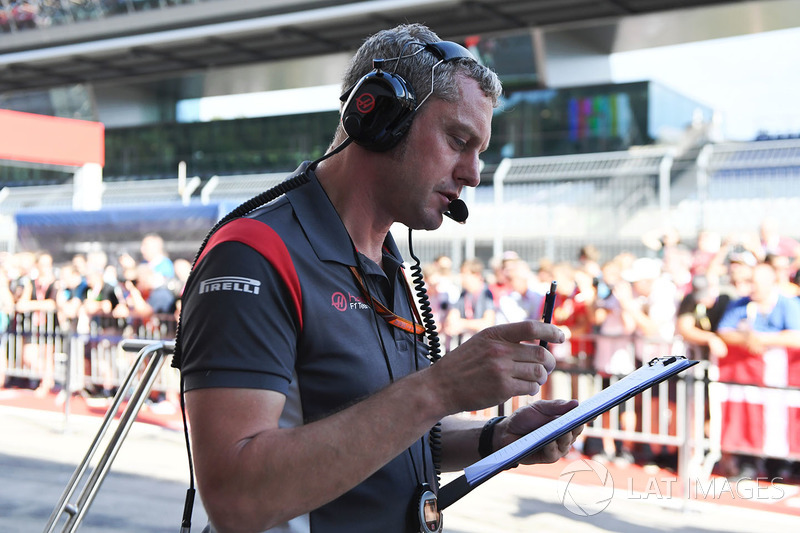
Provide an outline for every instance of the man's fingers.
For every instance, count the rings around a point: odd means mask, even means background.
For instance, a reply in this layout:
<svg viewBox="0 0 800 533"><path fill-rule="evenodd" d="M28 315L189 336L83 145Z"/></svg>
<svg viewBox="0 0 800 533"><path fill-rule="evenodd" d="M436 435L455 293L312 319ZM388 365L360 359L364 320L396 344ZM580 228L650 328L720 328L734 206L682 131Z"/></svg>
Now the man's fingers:
<svg viewBox="0 0 800 533"><path fill-rule="evenodd" d="M557 362L551 352L538 344L539 339L554 343L564 342L564 334L558 327L540 322L527 321L486 328L460 346L448 357L432 369L442 383L440 390L447 391L452 401L455 412L480 408L506 401L510 397L537 393L555 367Z"/></svg>
<svg viewBox="0 0 800 533"><path fill-rule="evenodd" d="M525 369L526 366L530 367L531 364L543 366L547 375L554 370L556 363L555 357L547 349L535 344L524 344L520 343L512 347L511 358L514 363L515 369ZM524 378L524 375L515 375L514 377Z"/></svg>
<svg viewBox="0 0 800 533"><path fill-rule="evenodd" d="M485 330L486 334L508 342L518 343L523 342L533 343L537 341L542 340L552 343L560 343L564 342L565 338L563 331L557 326L537 321L528 320L524 321L494 326Z"/></svg>
<svg viewBox="0 0 800 533"><path fill-rule="evenodd" d="M559 437L556 442L558 447L559 451L565 452L569 451L569 449L572 445L574 441L574 437L571 431Z"/></svg>
<svg viewBox="0 0 800 533"><path fill-rule="evenodd" d="M516 411L509 419L508 431L517 435L524 435L537 428L564 414L578 405L577 400L539 400Z"/></svg>
<svg viewBox="0 0 800 533"><path fill-rule="evenodd" d="M521 381L538 383L539 385L543 385L546 381L550 371L551 371L548 367L548 363L546 362L518 362L514 364L511 373L511 377Z"/></svg>
<svg viewBox="0 0 800 533"><path fill-rule="evenodd" d="M574 399L567 400L559 399L554 400L543 400L532 404L532 408L534 409L546 417L553 418L564 414L574 408L578 405L578 401Z"/></svg>

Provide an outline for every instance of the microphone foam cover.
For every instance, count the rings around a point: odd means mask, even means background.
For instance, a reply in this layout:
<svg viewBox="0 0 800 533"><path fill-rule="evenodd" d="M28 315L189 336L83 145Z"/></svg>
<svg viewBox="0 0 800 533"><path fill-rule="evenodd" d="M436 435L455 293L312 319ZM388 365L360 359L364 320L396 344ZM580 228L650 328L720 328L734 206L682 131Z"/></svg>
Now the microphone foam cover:
<svg viewBox="0 0 800 533"><path fill-rule="evenodd" d="M448 207L448 211L444 213L448 217L459 223L464 223L468 217L468 209L465 203L459 199L451 201Z"/></svg>

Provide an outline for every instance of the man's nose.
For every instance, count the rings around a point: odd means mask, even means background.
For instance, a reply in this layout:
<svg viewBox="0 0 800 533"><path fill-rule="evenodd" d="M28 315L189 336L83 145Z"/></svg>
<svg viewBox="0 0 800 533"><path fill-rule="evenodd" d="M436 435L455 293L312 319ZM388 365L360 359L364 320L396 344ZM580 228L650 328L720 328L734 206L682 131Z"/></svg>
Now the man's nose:
<svg viewBox="0 0 800 533"><path fill-rule="evenodd" d="M477 152L465 152L459 165L457 179L467 186L476 187L480 184L480 172L483 165L479 157L479 153Z"/></svg>

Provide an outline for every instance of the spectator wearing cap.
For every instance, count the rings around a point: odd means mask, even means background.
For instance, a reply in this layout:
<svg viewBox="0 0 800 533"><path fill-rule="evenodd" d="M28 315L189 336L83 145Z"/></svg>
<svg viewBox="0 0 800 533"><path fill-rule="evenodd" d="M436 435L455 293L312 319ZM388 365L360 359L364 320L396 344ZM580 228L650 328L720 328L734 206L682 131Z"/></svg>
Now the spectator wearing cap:
<svg viewBox="0 0 800 533"><path fill-rule="evenodd" d="M754 254L748 250L740 249L729 254L728 259L728 275L729 285L728 290L732 295L734 299L747 296L751 293L752 287L753 269L758 262Z"/></svg>
<svg viewBox="0 0 800 533"><path fill-rule="evenodd" d="M669 351L674 337L678 295L677 287L668 276L662 275L661 261L651 258L638 258L632 263L631 267L623 272L622 277L629 284L621 284L615 287L615 294L622 308L635 323L635 334L637 338L636 355L641 360L648 360L653 357L662 355L665 350Z"/></svg>
<svg viewBox="0 0 800 533"><path fill-rule="evenodd" d="M729 234L721 243L717 252L708 265L707 274L716 275L720 278L721 293L729 292L733 299L750 294L750 281L752 277L752 269L758 262L756 251L758 247L757 236L753 233Z"/></svg>

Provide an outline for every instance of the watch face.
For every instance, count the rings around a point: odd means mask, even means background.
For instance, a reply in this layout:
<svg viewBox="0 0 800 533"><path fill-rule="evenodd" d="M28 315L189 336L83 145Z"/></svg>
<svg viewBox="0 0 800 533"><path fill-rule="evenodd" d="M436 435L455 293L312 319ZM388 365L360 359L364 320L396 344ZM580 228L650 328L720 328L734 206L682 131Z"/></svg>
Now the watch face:
<svg viewBox="0 0 800 533"><path fill-rule="evenodd" d="M431 490L425 490L420 497L419 506L419 513L420 529L421 533L437 533L442 531L442 515L438 508L438 504L436 496Z"/></svg>

